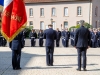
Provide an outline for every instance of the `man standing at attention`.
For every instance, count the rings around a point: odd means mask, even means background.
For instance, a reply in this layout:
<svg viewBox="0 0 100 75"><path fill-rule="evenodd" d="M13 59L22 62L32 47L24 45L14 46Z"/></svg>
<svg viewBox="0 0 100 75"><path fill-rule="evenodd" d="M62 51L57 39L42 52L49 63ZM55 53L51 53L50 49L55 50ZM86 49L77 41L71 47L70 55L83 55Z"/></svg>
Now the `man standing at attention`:
<svg viewBox="0 0 100 75"><path fill-rule="evenodd" d="M44 32L44 39L46 39L46 44L45 42L46 48L46 60L47 66L53 66L53 60L54 46L54 40L56 40L56 31L52 29L52 25L51 24L49 25L48 26L49 29L46 29Z"/></svg>
<svg viewBox="0 0 100 75"><path fill-rule="evenodd" d="M88 47L89 49L90 43L90 33L88 29L84 27L84 20L82 20L80 21L80 25L81 25L79 29L76 30L74 40L74 45L77 49L78 55L78 67L77 71L81 71L81 56L83 56L83 71L86 71L86 54Z"/></svg>

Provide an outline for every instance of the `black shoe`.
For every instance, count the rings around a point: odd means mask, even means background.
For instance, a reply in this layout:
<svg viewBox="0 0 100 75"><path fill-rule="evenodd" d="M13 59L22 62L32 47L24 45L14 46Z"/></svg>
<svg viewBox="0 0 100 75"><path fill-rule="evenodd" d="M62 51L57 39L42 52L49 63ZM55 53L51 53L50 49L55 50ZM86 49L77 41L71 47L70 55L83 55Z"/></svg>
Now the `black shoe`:
<svg viewBox="0 0 100 75"><path fill-rule="evenodd" d="M50 64L50 66L53 66L53 64Z"/></svg>
<svg viewBox="0 0 100 75"><path fill-rule="evenodd" d="M20 70L22 68L20 67L18 68L16 68L16 70Z"/></svg>
<svg viewBox="0 0 100 75"><path fill-rule="evenodd" d="M50 64L47 64L47 66L50 66Z"/></svg>
<svg viewBox="0 0 100 75"><path fill-rule="evenodd" d="M87 71L87 69L85 68L83 68L83 71Z"/></svg>
<svg viewBox="0 0 100 75"><path fill-rule="evenodd" d="M80 71L82 70L79 68L75 70Z"/></svg>
<svg viewBox="0 0 100 75"><path fill-rule="evenodd" d="M13 68L13 70L16 70L16 68Z"/></svg>

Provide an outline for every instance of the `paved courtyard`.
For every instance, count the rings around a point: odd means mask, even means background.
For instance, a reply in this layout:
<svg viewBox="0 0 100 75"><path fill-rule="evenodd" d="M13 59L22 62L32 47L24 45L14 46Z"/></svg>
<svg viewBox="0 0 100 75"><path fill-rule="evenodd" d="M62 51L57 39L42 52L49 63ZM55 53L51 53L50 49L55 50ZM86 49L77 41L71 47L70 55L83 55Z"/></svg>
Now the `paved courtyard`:
<svg viewBox="0 0 100 75"><path fill-rule="evenodd" d="M82 72L76 71L77 65L77 50L74 48L65 48L61 47L59 48L55 48L54 55L54 66L50 67L46 66L46 60L45 51L45 47L25 47L22 51L21 65L22 69L20 70L12 70L11 61L11 49L10 51L9 47L0 47L0 75L100 75L100 48L91 49L93 48L88 49L87 54L87 70L89 71L80 71Z"/></svg>

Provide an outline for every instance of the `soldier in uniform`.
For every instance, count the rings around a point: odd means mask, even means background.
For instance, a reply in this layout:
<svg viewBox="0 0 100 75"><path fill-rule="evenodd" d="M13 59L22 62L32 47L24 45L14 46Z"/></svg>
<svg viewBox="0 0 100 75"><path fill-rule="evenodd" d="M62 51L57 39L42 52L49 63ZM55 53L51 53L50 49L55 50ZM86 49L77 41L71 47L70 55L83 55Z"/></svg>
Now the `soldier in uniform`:
<svg viewBox="0 0 100 75"><path fill-rule="evenodd" d="M98 47L100 47L100 28L98 28L98 33L97 31L98 35Z"/></svg>
<svg viewBox="0 0 100 75"><path fill-rule="evenodd" d="M98 34L96 29L94 29L93 32L91 39L92 39L92 47L95 48L97 47L98 43Z"/></svg>
<svg viewBox="0 0 100 75"><path fill-rule="evenodd" d="M6 39L3 37L2 38L2 46L5 47L7 43Z"/></svg>
<svg viewBox="0 0 100 75"><path fill-rule="evenodd" d="M44 32L44 39L46 39L46 44L45 42L46 48L46 60L47 66L53 66L53 61L54 47L54 40L56 40L56 31L54 30L53 29L51 24L49 25L48 26L49 29L46 29Z"/></svg>
<svg viewBox="0 0 100 75"><path fill-rule="evenodd" d="M22 32L20 33L9 43L9 47L11 48L12 52L12 64L13 70L17 70L21 69L20 65L21 51L24 46L22 42L23 42L23 33Z"/></svg>
<svg viewBox="0 0 100 75"><path fill-rule="evenodd" d="M65 29L63 29L61 33L62 43L62 44L65 48Z"/></svg>
<svg viewBox="0 0 100 75"><path fill-rule="evenodd" d="M70 33L68 30L68 28L66 28L66 30L64 34L65 34L65 47L68 47L69 45Z"/></svg>
<svg viewBox="0 0 100 75"><path fill-rule="evenodd" d="M56 33L57 37L56 42L56 47L59 47L59 44L61 36L61 31L59 31L59 28L57 28Z"/></svg>
<svg viewBox="0 0 100 75"><path fill-rule="evenodd" d="M0 31L0 46L2 46L2 36Z"/></svg>
<svg viewBox="0 0 100 75"><path fill-rule="evenodd" d="M32 31L31 31L29 36L31 40L31 47L34 47L36 42L37 34L33 28Z"/></svg>
<svg viewBox="0 0 100 75"><path fill-rule="evenodd" d="M90 43L90 47L92 47L92 42L93 44L92 40L93 30L90 28L89 28L91 40Z"/></svg>
<svg viewBox="0 0 100 75"><path fill-rule="evenodd" d="M71 41L71 45L74 46L74 29L71 29L70 36Z"/></svg>
<svg viewBox="0 0 100 75"><path fill-rule="evenodd" d="M42 47L43 45L43 30L40 30L38 34L39 42L39 46Z"/></svg>

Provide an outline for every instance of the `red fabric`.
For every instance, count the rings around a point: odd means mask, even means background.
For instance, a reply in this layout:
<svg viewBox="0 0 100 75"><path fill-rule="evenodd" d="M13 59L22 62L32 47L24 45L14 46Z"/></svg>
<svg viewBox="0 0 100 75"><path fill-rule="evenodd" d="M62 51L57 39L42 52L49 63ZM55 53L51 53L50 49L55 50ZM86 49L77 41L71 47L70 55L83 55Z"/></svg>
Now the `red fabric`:
<svg viewBox="0 0 100 75"><path fill-rule="evenodd" d="M15 35L17 31L18 33L18 31L27 21L26 13L25 6L23 0L13 0L13 2L4 10L2 20L2 31L5 35L6 33L7 39L9 42L8 37L10 39L14 36L15 38L14 34ZM9 12L9 15L5 15L5 14L6 10L8 14Z"/></svg>

